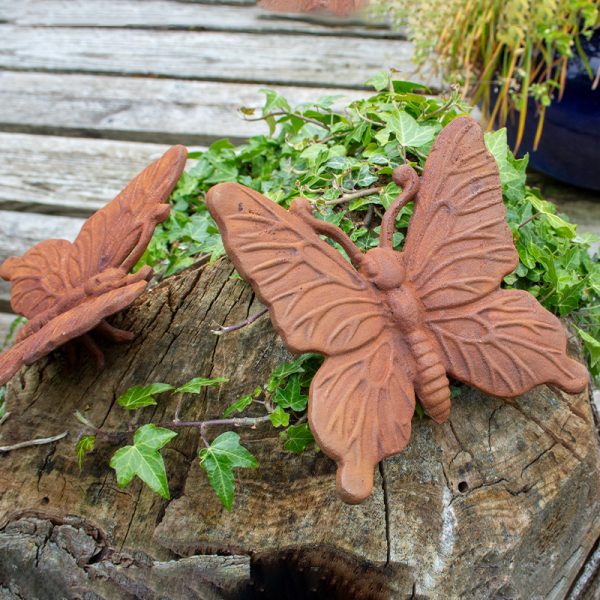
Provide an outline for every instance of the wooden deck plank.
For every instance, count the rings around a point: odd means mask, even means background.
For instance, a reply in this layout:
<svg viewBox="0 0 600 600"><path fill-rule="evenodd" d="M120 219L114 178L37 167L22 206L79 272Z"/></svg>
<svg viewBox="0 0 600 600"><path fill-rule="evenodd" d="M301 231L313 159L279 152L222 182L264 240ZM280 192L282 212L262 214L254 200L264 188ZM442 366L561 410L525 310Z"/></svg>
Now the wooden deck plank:
<svg viewBox="0 0 600 600"><path fill-rule="evenodd" d="M268 132L265 122L245 122L238 111L241 106L262 107L264 100L260 85L144 78L132 78L69 74L30 73L3 71L0 76L0 130L74 136L88 136L149 142L207 145L219 138L228 137L236 144L253 135ZM343 102L367 96L367 92L326 88L314 88L273 86L293 104L313 101L324 95L344 95Z"/></svg>
<svg viewBox="0 0 600 600"><path fill-rule="evenodd" d="M160 145L20 134L0 133L0 209L23 211L69 216L88 216L114 197L130 179L165 151L167 146ZM0 243L5 248L11 243L5 237L12 239L21 233L11 230L7 223L0 223ZM15 212L10 223L20 219L20 213Z"/></svg>
<svg viewBox="0 0 600 600"><path fill-rule="evenodd" d="M318 15L291 15L266 11L254 6L206 5L169 0L146 0L142 2L130 0L47 0L0 0L0 20L22 26L98 27L173 29L262 33L309 33L315 35L333 35L342 36L400 38L401 34L392 31L383 24L370 24L354 19L329 18Z"/></svg>
<svg viewBox="0 0 600 600"><path fill-rule="evenodd" d="M2 346L10 330L12 324L17 316L15 314L7 313L0 313L0 347Z"/></svg>
<svg viewBox="0 0 600 600"><path fill-rule="evenodd" d="M201 79L217 81L239 81L253 83L299 85L318 87L363 88L365 81L378 71L394 66L405 79L428 80L427 74L418 76L412 60L412 43L401 40L354 38L349 42L346 38L322 36L272 34L267 37L259 34L243 33L137 30L114 29L22 27L11 25L0 25L0 68L12 70L32 70L105 74L157 76L184 79Z"/></svg>
<svg viewBox="0 0 600 600"><path fill-rule="evenodd" d="M22 254L33 245L43 240L53 238L61 238L71 241L76 237L84 221L83 219L66 217L53 216L31 213L16 212L0 210L0 263L10 256ZM9 302L10 292L9 283L0 280L0 311L5 312L9 311Z"/></svg>

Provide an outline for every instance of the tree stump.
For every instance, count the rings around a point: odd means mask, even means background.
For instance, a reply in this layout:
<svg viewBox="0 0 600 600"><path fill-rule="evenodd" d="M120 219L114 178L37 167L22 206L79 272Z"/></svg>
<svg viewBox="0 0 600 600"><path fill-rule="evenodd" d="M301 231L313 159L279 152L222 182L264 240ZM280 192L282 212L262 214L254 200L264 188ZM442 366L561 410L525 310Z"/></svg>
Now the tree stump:
<svg viewBox="0 0 600 600"><path fill-rule="evenodd" d="M6 398L11 417L0 429L2 445L70 431L61 442L0 454L0 598L345 598L565 598L573 588L581 598L594 596L593 554L600 535L600 464L597 432L587 392L573 397L543 385L522 397L507 402L466 388L454 401L450 420L442 426L415 416L413 436L407 450L380 465L372 497L359 506L344 505L335 495L335 464L314 448L298 456L284 451L277 431L268 424L240 432L245 445L259 458L260 469L239 472L233 509L229 514L220 504L198 464L199 433L184 429L164 451L172 498L165 502L138 481L120 490L108 462L115 448L99 440L80 472L73 449L81 426L72 414L79 409L91 422L108 429L122 429L125 421L154 422L171 420L175 411L175 398L130 414L116 404L116 397L132 385L161 381L177 385L195 376L228 376L230 383L184 400L183 419L218 418L229 403L265 382L274 366L290 358L267 318L219 337L210 332L216 325L236 323L261 308L249 287L237 278L230 263L224 259L211 266L197 266L161 283L112 322L137 333L132 346L105 345L107 365L100 374L90 362L70 371L59 352L22 372L10 383Z"/></svg>

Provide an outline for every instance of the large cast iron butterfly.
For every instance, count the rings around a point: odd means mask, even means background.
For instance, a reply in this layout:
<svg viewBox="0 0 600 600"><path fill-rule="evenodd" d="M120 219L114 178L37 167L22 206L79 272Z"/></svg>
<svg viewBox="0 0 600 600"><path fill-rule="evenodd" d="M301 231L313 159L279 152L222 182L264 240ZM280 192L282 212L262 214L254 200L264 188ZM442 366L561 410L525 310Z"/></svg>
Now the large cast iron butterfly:
<svg viewBox="0 0 600 600"><path fill-rule="evenodd" d="M460 117L443 129L433 146L420 179L410 166L397 167L393 177L403 190L381 220L380 246L363 254L339 228L314 218L307 199L296 199L288 211L251 189L230 182L213 187L207 196L208 207L221 230L225 247L236 268L268 307L274 324L292 352L319 352L327 356L310 387L309 423L321 449L338 462L337 484L339 496L348 503L359 503L371 493L374 466L383 458L401 451L409 441L416 391L426 412L438 423L447 420L450 410L450 392L447 374L495 396L514 397L541 383L551 383L572 394L585 388L589 377L584 366L566 356L566 337L561 323L525 291L499 289L503 278L517 267L518 258L506 220L497 165L486 149L480 125L468 117ZM401 207L415 197L415 206L402 253L392 249L395 221ZM319 235L338 242L347 253L349 262Z"/></svg>
<svg viewBox="0 0 600 600"><path fill-rule="evenodd" d="M0 267L0 277L11 281L11 307L30 321L19 331L15 345L0 355L0 384L6 383L24 364L29 365L74 338L79 338L95 357L99 366L103 365L104 356L88 332L98 333L116 342L130 342L134 334L113 327L104 319L126 307L144 291L152 275L151 267L143 267L134 274L129 274L144 252L157 225L168 217L170 210L167 200L185 166L187 151L183 146L174 146L132 180L112 201L89 218L73 243L59 239L47 240L37 244L20 257L9 257Z"/></svg>

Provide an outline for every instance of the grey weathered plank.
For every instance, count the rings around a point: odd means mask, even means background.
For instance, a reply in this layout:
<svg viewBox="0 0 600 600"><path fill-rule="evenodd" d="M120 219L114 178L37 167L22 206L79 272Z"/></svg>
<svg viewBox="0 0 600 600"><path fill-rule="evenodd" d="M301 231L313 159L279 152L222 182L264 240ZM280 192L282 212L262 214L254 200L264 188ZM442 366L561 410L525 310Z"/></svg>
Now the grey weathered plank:
<svg viewBox="0 0 600 600"><path fill-rule="evenodd" d="M84 28L42 28L2 25L0 29L0 68L15 70L33 70L157 76L187 79L206 79L218 81L236 81L353 88L361 88L370 76L381 69L395 67L404 78L427 79L427 75L417 76L415 67L411 60L412 44L402 40L354 38L350 41L346 38L324 36L272 34L267 37L259 34L241 33L139 30Z"/></svg>
<svg viewBox="0 0 600 600"><path fill-rule="evenodd" d="M69 74L30 73L2 71L0 77L0 130L77 136L84 135L117 139L167 143L208 144L219 138L227 137L237 143L255 134L268 132L265 122L245 122L238 110L242 106L261 107L264 103L264 95L260 91L262 85L214 82L201 82L169 79L135 78ZM276 90L289 99L292 104L313 101L324 95L343 94L345 103L368 94L361 91L324 88L287 87L274 86Z"/></svg>
<svg viewBox="0 0 600 600"><path fill-rule="evenodd" d="M77 218L52 216L33 213L25 213L0 210L0 264L10 255L20 255L33 245L45 239L56 238L66 239L70 241L74 239L79 231L84 220ZM3 281L0 285L0 311L6 311L9 306L9 284Z"/></svg>
<svg viewBox="0 0 600 600"><path fill-rule="evenodd" d="M7 210L30 211L69 216L88 216L113 198L131 178L165 151L167 146L160 145L20 134L0 133L0 209ZM21 213L2 213L8 216L0 221L0 248L14 243L13 238L23 234L27 235L27 228L13 231L11 227L21 219ZM63 221L50 221L58 223L57 227L62 227Z"/></svg>
<svg viewBox="0 0 600 600"><path fill-rule="evenodd" d="M0 20L19 25L48 26L184 29L264 33L308 33L316 35L358 36L400 38L400 34L381 24L376 23L370 24L351 19L328 18L316 15L291 15L266 11L254 6L205 5L169 0L146 0L142 2L134 0L52 0L0 0Z"/></svg>

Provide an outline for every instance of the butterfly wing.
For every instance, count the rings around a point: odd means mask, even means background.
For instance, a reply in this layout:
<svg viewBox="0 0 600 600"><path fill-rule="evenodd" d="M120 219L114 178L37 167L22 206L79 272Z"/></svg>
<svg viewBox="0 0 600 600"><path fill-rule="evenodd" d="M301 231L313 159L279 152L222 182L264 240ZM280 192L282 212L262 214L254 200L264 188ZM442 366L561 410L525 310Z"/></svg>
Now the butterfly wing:
<svg viewBox="0 0 600 600"><path fill-rule="evenodd" d="M120 267L127 273L133 268L145 250L157 224L165 220L169 213L168 197L176 184L185 166L187 151L184 146L173 146L159 159L147 167L139 174L109 203L88 219L74 242L66 262L66 268L71 286L78 287L94 276L111 267Z"/></svg>
<svg viewBox="0 0 600 600"><path fill-rule="evenodd" d="M30 319L55 305L62 294L68 289L69 285L65 280L64 271L61 267L62 261L72 247L68 241L55 239L43 241L30 249L21 257L9 257L0 267L0 277L11 282L11 305L14 311Z"/></svg>
<svg viewBox="0 0 600 600"><path fill-rule="evenodd" d="M561 322L526 292L499 290L502 278L517 267L518 258L506 220L499 174L495 160L486 149L480 125L468 117L454 119L439 135L427 160L405 246L407 271L426 310L426 321L437 338L446 369L455 378L473 385L491 394L510 397L523 393L536 385L547 382L572 392L581 391L589 379L584 367L566 356L566 337Z"/></svg>
<svg viewBox="0 0 600 600"><path fill-rule="evenodd" d="M518 257L507 222L498 168L493 157L486 149L481 128L472 118L459 117L444 128L436 140L426 162L405 244L405 258L409 275L426 307L431 310L444 308L474 301L497 289L503 278L518 266Z"/></svg>
<svg viewBox="0 0 600 600"><path fill-rule="evenodd" d="M566 355L566 336L559 320L541 306L530 293L519 290L497 290L482 300L470 305L457 307L449 311L436 311L428 315L428 325L436 336L447 362L447 369L454 378L472 384L489 394L505 397L513 397L524 393L535 386L544 383L553 384L570 393L579 393L588 385L589 377L586 367Z"/></svg>
<svg viewBox="0 0 600 600"><path fill-rule="evenodd" d="M361 349L327 358L313 379L310 389L309 418L311 429L320 447L338 463L337 482L338 493L343 500L352 504L361 502L371 494L374 467L381 459L401 451L408 443L411 431L411 421L415 404L414 390L405 372L410 369L410 354L393 331L380 336Z"/></svg>
<svg viewBox="0 0 600 600"><path fill-rule="evenodd" d="M130 305L146 289L146 281L141 281L110 291L100 296L90 297L75 307L57 316L37 331L16 344L0 355L0 385L7 383L12 376L24 365L29 365L71 340L76 338L93 329L104 319Z"/></svg>
<svg viewBox="0 0 600 600"><path fill-rule="evenodd" d="M337 251L321 239L306 222L257 192L235 183L223 183L212 188L207 195L207 206L218 225L228 254L238 271L251 285L261 301L269 307L274 325L289 347L296 352L314 351L329 355L342 353L361 347L378 336L387 325L381 302L373 289Z"/></svg>
<svg viewBox="0 0 600 600"><path fill-rule="evenodd" d="M184 168L187 152L183 146L174 146L130 182L126 188L112 201L87 220L73 245L65 240L48 240L36 245L20 257L9 257L0 268L0 277L12 282L11 305L16 312L30 319L53 307L67 290L82 286L91 277L110 267L121 267L125 273L129 272L142 255L157 224L166 218L170 207L165 203Z"/></svg>

